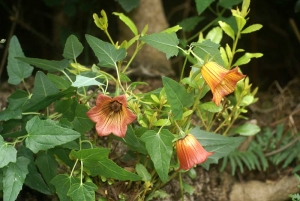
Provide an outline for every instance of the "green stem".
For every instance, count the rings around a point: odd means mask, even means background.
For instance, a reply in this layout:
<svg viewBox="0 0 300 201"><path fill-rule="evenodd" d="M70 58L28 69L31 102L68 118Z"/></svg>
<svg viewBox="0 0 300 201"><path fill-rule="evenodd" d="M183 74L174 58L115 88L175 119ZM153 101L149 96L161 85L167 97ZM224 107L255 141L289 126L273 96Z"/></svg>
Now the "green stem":
<svg viewBox="0 0 300 201"><path fill-rule="evenodd" d="M121 88L125 94L125 89L123 87L121 83L119 72L119 69L117 65L115 65L115 67L117 74L117 78L118 82L116 84L116 95L118 95L119 91L119 87L121 87Z"/></svg>
<svg viewBox="0 0 300 201"><path fill-rule="evenodd" d="M240 98L238 100L231 113L233 117L226 129L223 134L225 137L227 134L227 133L232 126L233 124L236 120L239 115L239 112L238 114L233 116L233 114L235 114L238 108L238 104L239 106L241 101L243 97L244 96L240 96Z"/></svg>
<svg viewBox="0 0 300 201"><path fill-rule="evenodd" d="M169 182L175 178L178 174L180 172L177 171L173 173L169 178L167 182L163 183L159 184L161 185L156 185L152 190L152 192L154 192L158 189L160 189L164 186Z"/></svg>
<svg viewBox="0 0 300 201"><path fill-rule="evenodd" d="M201 94L203 87L202 87L198 89L198 93L196 98L194 102L194 104L192 108L192 112L193 110L192 114L195 112L197 107L199 103L199 100L201 96ZM192 115L189 115L187 122L190 122L192 117Z"/></svg>
<svg viewBox="0 0 300 201"><path fill-rule="evenodd" d="M190 55L190 51L192 47L192 45L187 52L187 54L185 58L182 70L181 69L180 82L183 78L183 77L186 65L188 57L189 53Z"/></svg>
<svg viewBox="0 0 300 201"><path fill-rule="evenodd" d="M70 174L70 179L72 176L74 171L77 164L79 160L77 158Z"/></svg>
<svg viewBox="0 0 300 201"><path fill-rule="evenodd" d="M184 201L184 194L183 185L182 178L182 174L180 171L178 175L179 176L180 188L181 197L182 201Z"/></svg>
<svg viewBox="0 0 300 201"><path fill-rule="evenodd" d="M204 119L201 112L199 108L197 108L199 118L200 118L202 123L206 130L207 132L208 126L204 120Z"/></svg>
<svg viewBox="0 0 300 201"><path fill-rule="evenodd" d="M65 71L61 71L68 79L72 84L73 82L70 77L69 77Z"/></svg>
<svg viewBox="0 0 300 201"><path fill-rule="evenodd" d="M232 52L232 56L229 61L228 66L230 70L231 66L234 56L236 52L235 53L237 45L240 35L240 31L242 30L238 30L237 34L233 43Z"/></svg>
<svg viewBox="0 0 300 201"><path fill-rule="evenodd" d="M226 9L224 9L217 15L217 19L216 17L214 20L209 23L197 33L188 39L187 42L188 43L197 37L198 37L200 32L204 32L206 30L220 19L218 17L221 16L222 16Z"/></svg>
<svg viewBox="0 0 300 201"><path fill-rule="evenodd" d="M215 114L213 113L209 113L210 115L208 122L207 130L205 131L210 131L210 130L212 127L214 123L214 120L217 118L214 118Z"/></svg>
<svg viewBox="0 0 300 201"><path fill-rule="evenodd" d="M90 144L91 148L93 148L93 144L88 140L82 140L81 143L87 142L86 143Z"/></svg>
<svg viewBox="0 0 300 201"><path fill-rule="evenodd" d="M29 96L30 94L30 92L26 85L25 81L24 80L23 78L22 81L22 82Z"/></svg>
<svg viewBox="0 0 300 201"><path fill-rule="evenodd" d="M138 52L144 44L139 44L137 41L137 46L133 54L125 67L122 72L125 73L128 68L137 54Z"/></svg>
<svg viewBox="0 0 300 201"><path fill-rule="evenodd" d="M222 134L226 136L228 131L230 127L236 119L237 118L232 119L233 114L237 111L236 110L240 104L241 101L243 97L242 94L237 101L237 102L234 106L231 112L223 121L214 132L214 133L218 133L216 132L218 131L223 127L226 122L227 124L229 120L228 128L227 126L226 132L225 132Z"/></svg>
<svg viewBox="0 0 300 201"><path fill-rule="evenodd" d="M110 41L113 45L115 45L110 35L107 30L104 30L105 33L108 37Z"/></svg>
<svg viewBox="0 0 300 201"><path fill-rule="evenodd" d="M81 182L81 186L83 183L83 162L81 161L80 160L81 164L81 177L80 175Z"/></svg>
<svg viewBox="0 0 300 201"><path fill-rule="evenodd" d="M22 113L22 115L40 115L40 113L36 112L24 112L26 113Z"/></svg>

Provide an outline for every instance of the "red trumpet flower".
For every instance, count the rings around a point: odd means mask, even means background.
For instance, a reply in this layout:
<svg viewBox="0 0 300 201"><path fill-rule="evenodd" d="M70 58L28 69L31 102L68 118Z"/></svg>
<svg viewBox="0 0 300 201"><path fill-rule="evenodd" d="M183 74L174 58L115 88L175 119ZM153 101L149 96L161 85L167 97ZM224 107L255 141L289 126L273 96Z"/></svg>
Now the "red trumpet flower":
<svg viewBox="0 0 300 201"><path fill-rule="evenodd" d="M235 88L237 82L244 78L246 76L238 72L238 67L233 68L235 69L228 70L226 69L214 62L206 62L201 69L201 73L203 77L209 86L213 94L213 100L217 106L218 105L219 105L223 97L233 92Z"/></svg>
<svg viewBox="0 0 300 201"><path fill-rule="evenodd" d="M100 94L97 98L96 102L96 106L92 108L86 113L89 118L96 123L96 130L99 136L106 136L112 133L113 134L119 137L125 137L127 129L127 125L131 123L136 119L136 115L132 111L127 108L127 103L126 96L122 95L112 98L108 96Z"/></svg>
<svg viewBox="0 0 300 201"><path fill-rule="evenodd" d="M208 152L203 148L199 142L192 134L188 134L183 138L176 141L176 150L180 165L180 169L188 170L189 169L193 167L194 165L199 164L205 162L207 158L213 154L213 152Z"/></svg>

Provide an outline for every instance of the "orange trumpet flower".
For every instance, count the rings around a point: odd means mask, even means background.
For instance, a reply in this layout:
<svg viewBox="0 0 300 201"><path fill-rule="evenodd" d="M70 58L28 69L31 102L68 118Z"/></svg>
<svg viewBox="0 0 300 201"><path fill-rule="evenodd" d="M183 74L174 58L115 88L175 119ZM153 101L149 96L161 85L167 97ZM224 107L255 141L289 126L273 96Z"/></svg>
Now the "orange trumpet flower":
<svg viewBox="0 0 300 201"><path fill-rule="evenodd" d="M246 76L238 72L238 67L233 68L235 69L228 70L226 69L214 62L206 62L201 69L201 73L206 82L209 86L212 92L213 96L213 100L217 106L218 105L219 105L223 97L233 92L236 86L237 82L244 78Z"/></svg>
<svg viewBox="0 0 300 201"><path fill-rule="evenodd" d="M96 106L90 109L86 114L92 121L96 123L96 130L99 136L106 136L112 133L117 136L124 138L126 134L127 129L127 125L131 123L136 119L136 115L132 111L127 108L127 100L125 95L115 96L117 97L112 98L108 96L100 94L97 98L96 102Z"/></svg>
<svg viewBox="0 0 300 201"><path fill-rule="evenodd" d="M213 154L213 152L208 152L203 148L199 142L192 134L188 134L183 138L176 141L176 150L180 165L180 169L188 170L189 169L193 167L194 165L199 164L205 162L207 158Z"/></svg>

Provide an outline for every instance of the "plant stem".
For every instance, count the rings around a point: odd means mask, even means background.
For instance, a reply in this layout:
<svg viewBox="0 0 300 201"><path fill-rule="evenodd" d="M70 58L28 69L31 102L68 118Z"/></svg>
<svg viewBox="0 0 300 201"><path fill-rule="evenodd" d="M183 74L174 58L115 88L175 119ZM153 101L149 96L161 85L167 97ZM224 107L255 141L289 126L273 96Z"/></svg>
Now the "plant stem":
<svg viewBox="0 0 300 201"><path fill-rule="evenodd" d="M232 52L232 56L229 61L228 64L229 69L231 69L232 62L235 54L236 52L235 53L237 45L240 35L240 31L242 30L238 30L237 34L233 43Z"/></svg>
<svg viewBox="0 0 300 201"><path fill-rule="evenodd" d="M125 67L122 72L125 73L128 68L137 54L138 52L144 44L139 44L137 41L137 46L133 54Z"/></svg>
<svg viewBox="0 0 300 201"><path fill-rule="evenodd" d="M61 72L66 76L71 83L73 83L73 82L69 76L68 76L66 72L62 70Z"/></svg>
<svg viewBox="0 0 300 201"><path fill-rule="evenodd" d="M26 85L25 81L24 80L23 78L22 80L23 86L24 86L28 94L29 96L30 94L30 92Z"/></svg>
<svg viewBox="0 0 300 201"><path fill-rule="evenodd" d="M26 113L22 113L22 115L40 115L40 113L36 112L24 112Z"/></svg>
<svg viewBox="0 0 300 201"><path fill-rule="evenodd" d="M180 188L181 197L182 201L184 201L184 194L183 185L182 178L182 174L180 171L178 175L179 176Z"/></svg>
<svg viewBox="0 0 300 201"><path fill-rule="evenodd" d="M191 115L189 115L187 122L190 122L191 120L192 115L195 111L199 103L199 101L203 87L202 87L198 89L198 93L196 98L195 99L194 104L192 108L192 112L193 111Z"/></svg>
<svg viewBox="0 0 300 201"><path fill-rule="evenodd" d="M78 162L78 159L76 159L75 163L70 174L70 178L71 177L73 173Z"/></svg>
<svg viewBox="0 0 300 201"><path fill-rule="evenodd" d="M181 69L180 82L182 80L186 65L188 56L190 53L190 49L191 51L192 45L189 49L185 58L182 70Z"/></svg>
<svg viewBox="0 0 300 201"><path fill-rule="evenodd" d="M109 39L112 44L115 45L108 31L106 30L108 29L104 30L105 33Z"/></svg>
<svg viewBox="0 0 300 201"><path fill-rule="evenodd" d="M226 136L228 131L229 131L230 127L232 126L236 119L236 117L234 116L238 116L238 115L233 116L235 113L239 106L241 101L243 98L242 94L244 93L242 92L238 99L236 104L234 106L231 112L224 120L214 132L216 133L217 131L223 127L225 123L229 121L229 124L226 129L224 133L222 134L225 136ZM234 117L233 120L232 117ZM244 89L243 90L244 92Z"/></svg>
<svg viewBox="0 0 300 201"><path fill-rule="evenodd" d="M217 15L218 17L213 20L209 23L197 33L188 39L187 42L188 43L197 37L198 37L200 32L204 32L206 30L220 19L217 18L220 16L222 16L226 9L224 9Z"/></svg>

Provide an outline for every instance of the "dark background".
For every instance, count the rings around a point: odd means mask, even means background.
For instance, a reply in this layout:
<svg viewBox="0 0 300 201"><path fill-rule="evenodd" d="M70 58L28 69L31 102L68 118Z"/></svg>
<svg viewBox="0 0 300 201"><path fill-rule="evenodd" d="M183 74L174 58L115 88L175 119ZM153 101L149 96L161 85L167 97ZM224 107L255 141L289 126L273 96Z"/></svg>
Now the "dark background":
<svg viewBox="0 0 300 201"><path fill-rule="evenodd" d="M11 33L17 36L23 49L25 55L29 57L48 59L62 59L63 46L67 37L71 34L75 34L83 44L87 47L84 37L85 33L107 40L102 31L95 26L92 17L93 13L100 15L100 10L104 9L108 15L109 23L109 30L113 38L116 40L118 35L117 17L110 14L113 12L124 12L116 1L96 0L55 0L46 2L41 0L0 0L0 39L4 38L7 39ZM249 52L260 52L265 55L258 59L252 59L249 64L242 66L243 73L248 75L254 86L259 86L261 90L265 90L276 80L282 86L286 85L289 81L300 76L300 41L298 40L290 22L292 21L300 28L300 13L295 13L295 7L297 0L252 0L250 5L249 24L258 23L262 24L263 28L259 31L251 34L243 35L239 43L238 47L244 49ZM176 0L172 1L163 1L164 5L165 13L169 22L170 26L174 26L185 17L183 10L175 10L178 8L188 5L188 16L195 16L197 12L193 0ZM1 83L7 79L6 64L6 57L2 58L8 41L4 44L0 44L0 58L3 65L3 72L1 76ZM86 48L84 53L79 57L79 62L90 65L94 58L92 53ZM214 17L208 9L202 14L207 18L198 25L199 29ZM227 43L232 44L229 38L224 37L222 43L223 44ZM230 16L230 11L225 11L225 16ZM177 68L175 64L173 67Z"/></svg>

